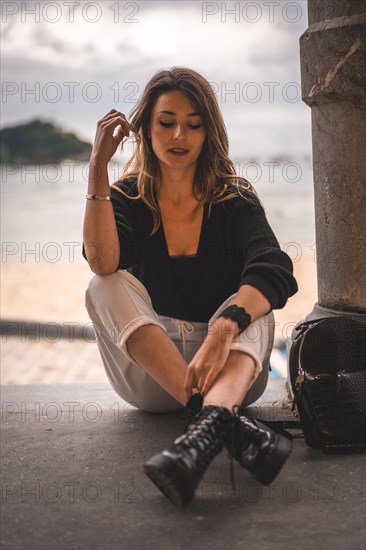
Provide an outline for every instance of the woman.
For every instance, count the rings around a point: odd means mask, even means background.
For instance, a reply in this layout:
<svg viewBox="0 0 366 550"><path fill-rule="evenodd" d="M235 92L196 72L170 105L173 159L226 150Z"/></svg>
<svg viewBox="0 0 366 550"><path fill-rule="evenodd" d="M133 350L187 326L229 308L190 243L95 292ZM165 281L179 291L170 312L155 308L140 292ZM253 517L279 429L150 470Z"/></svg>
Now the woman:
<svg viewBox="0 0 366 550"><path fill-rule="evenodd" d="M262 206L249 182L237 176L228 154L228 141L225 126L214 94L207 80L193 70L176 67L155 74L148 83L128 122L124 114L113 109L99 121L90 163L90 174L84 225L84 254L94 274L86 294L86 307L96 329L98 345L107 374L114 389L124 400L145 411L170 412L183 405L194 415L189 426L170 448L154 456L144 464L145 473L176 506L185 507L192 499L196 488L210 462L225 446L234 458L260 482L271 483L290 453L291 441L237 412L239 407L255 402L265 390L274 333L273 309L282 307L297 290L291 259L282 251L268 223ZM117 147L132 130L136 141L135 152L126 166L125 173L116 184L109 186L107 166Z"/></svg>

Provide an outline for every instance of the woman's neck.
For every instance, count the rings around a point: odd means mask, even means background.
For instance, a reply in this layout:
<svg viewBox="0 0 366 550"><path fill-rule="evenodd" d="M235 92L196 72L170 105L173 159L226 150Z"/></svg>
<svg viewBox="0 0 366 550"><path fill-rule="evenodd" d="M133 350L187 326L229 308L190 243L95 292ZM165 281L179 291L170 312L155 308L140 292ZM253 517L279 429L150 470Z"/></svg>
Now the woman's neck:
<svg viewBox="0 0 366 550"><path fill-rule="evenodd" d="M183 170L170 170L165 167L161 168L162 179L158 194L158 197L160 201L177 206L184 204L193 199L193 182L195 167L193 166Z"/></svg>

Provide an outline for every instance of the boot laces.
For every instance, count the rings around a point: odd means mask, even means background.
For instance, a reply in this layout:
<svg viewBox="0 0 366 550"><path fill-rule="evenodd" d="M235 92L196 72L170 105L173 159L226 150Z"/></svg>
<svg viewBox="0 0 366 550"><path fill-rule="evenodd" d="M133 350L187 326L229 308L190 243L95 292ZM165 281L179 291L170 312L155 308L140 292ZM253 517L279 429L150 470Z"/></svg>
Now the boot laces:
<svg viewBox="0 0 366 550"><path fill-rule="evenodd" d="M220 448L224 443L225 437L223 428L227 422L226 418L214 410L202 418L202 411L195 413L193 417L188 421L185 427L184 432L185 437L180 442L178 437L177 446L178 448L190 451L192 447L204 451L198 455L200 466L204 468L211 459L211 453L207 451L212 447L212 443L215 443L214 448ZM229 431L232 431L230 426ZM218 422L220 427L218 428Z"/></svg>
<svg viewBox="0 0 366 550"><path fill-rule="evenodd" d="M227 456L230 463L230 481L233 490L235 489L234 468L234 461L233 454L238 454L240 446L238 445L241 435L240 405L234 405L232 408L232 422L230 426L227 441L232 452L231 453L228 447L227 452ZM198 434L194 427L201 414L201 410L192 416L188 421L184 429L184 433L188 436L185 440L186 444L196 443ZM212 428L214 419L211 417L202 419L202 423ZM216 432L213 431L213 435L216 436Z"/></svg>

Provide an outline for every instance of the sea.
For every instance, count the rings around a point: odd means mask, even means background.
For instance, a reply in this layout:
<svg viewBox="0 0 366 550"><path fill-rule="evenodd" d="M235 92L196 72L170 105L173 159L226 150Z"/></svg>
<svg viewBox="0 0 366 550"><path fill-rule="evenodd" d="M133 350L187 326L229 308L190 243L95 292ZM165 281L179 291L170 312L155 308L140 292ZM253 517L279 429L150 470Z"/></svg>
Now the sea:
<svg viewBox="0 0 366 550"><path fill-rule="evenodd" d="M78 263L85 262L82 256L82 231L88 176L88 163L69 160L59 164L39 164L25 165L4 164L0 166L1 188L1 264L35 264ZM304 254L315 254L315 234L313 180L313 169L310 158L305 156L297 159L281 157L274 159L243 159L234 161L237 174L247 179L254 187L265 209L267 218L282 248L296 262ZM287 370L286 348L282 346L274 348L271 357L271 378L286 376ZM116 182L123 172L123 164L111 161L108 170L110 183Z"/></svg>
<svg viewBox="0 0 366 550"><path fill-rule="evenodd" d="M37 164L27 165L3 164L0 169L1 185L1 224L2 264L15 263L74 263L83 262L82 253L82 231L88 175L88 163L70 160L59 164ZM315 227L313 183L313 169L310 158L305 155L296 159L283 157L272 159L246 159L234 160L237 174L247 179L254 187L265 209L267 218L282 248L296 262L302 254L314 254L315 246ZM116 182L123 172L123 164L111 161L109 165L109 177L110 183Z"/></svg>

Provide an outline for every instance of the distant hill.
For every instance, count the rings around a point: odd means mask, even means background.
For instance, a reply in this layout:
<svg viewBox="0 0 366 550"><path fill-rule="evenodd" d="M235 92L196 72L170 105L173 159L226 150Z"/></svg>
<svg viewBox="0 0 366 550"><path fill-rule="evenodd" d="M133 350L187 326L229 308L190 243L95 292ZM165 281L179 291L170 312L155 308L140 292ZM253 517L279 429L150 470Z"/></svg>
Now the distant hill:
<svg viewBox="0 0 366 550"><path fill-rule="evenodd" d="M36 119L26 124L5 128L0 131L0 162L27 163L57 163L65 159L86 161L90 159L92 147L90 143L79 140L75 134L71 133L67 133L50 122L46 122Z"/></svg>

